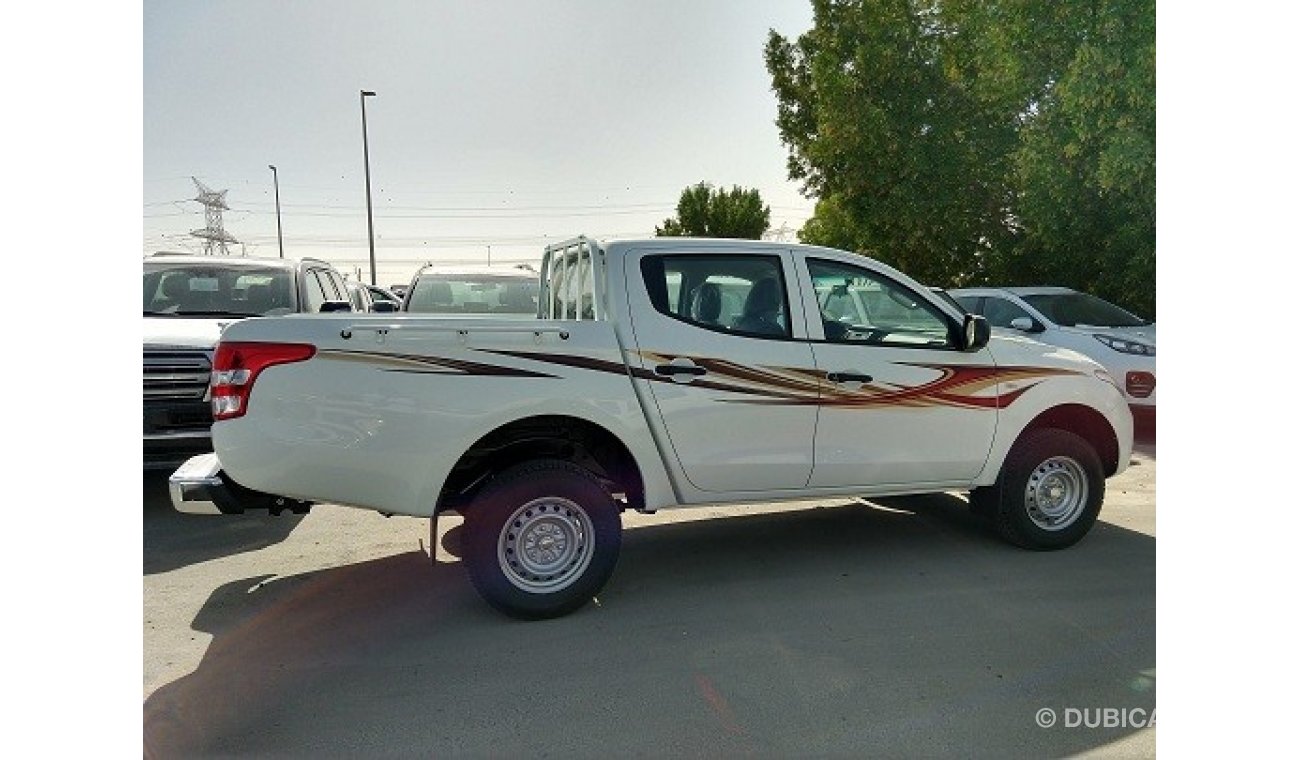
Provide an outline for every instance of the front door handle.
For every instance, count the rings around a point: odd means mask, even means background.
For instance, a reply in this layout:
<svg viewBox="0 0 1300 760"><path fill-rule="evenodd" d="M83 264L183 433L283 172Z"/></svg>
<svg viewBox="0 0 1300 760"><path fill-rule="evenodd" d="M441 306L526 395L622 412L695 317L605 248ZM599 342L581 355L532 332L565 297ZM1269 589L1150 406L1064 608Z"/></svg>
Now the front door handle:
<svg viewBox="0 0 1300 760"><path fill-rule="evenodd" d="M834 383L847 383L852 382L869 383L873 381L873 377L869 375L849 372L828 372L825 378Z"/></svg>

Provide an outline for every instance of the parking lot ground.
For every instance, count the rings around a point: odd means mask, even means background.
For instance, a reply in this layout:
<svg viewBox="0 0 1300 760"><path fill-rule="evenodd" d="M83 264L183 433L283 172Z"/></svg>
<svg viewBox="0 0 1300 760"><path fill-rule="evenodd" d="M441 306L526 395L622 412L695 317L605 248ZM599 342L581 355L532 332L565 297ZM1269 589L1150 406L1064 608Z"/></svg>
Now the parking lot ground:
<svg viewBox="0 0 1300 760"><path fill-rule="evenodd" d="M525 623L501 617L478 599L456 558L459 518L441 518L437 543L430 547L427 521L322 505L304 517L199 517L171 512L162 478L146 478L144 513L144 737L146 754L158 757L246 754L291 755L758 756L1154 756L1155 730L1130 725L1155 709L1155 443L1140 443L1128 472L1111 480L1100 522L1082 543L1064 552L1035 553L1009 547L982 529L958 494L865 502L846 499L779 505L733 506L626 516L623 552L614 576L596 603L559 620ZM1065 725L1070 715L1096 723L1107 708L1123 711L1125 726ZM1035 721L1045 707L1059 718L1050 729Z"/></svg>

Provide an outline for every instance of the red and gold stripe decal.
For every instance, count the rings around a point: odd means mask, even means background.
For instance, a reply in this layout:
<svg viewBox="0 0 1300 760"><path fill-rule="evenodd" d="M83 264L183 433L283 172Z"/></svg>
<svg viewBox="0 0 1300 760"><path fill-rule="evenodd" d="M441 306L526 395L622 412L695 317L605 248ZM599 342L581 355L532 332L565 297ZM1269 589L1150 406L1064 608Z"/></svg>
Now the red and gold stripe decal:
<svg viewBox="0 0 1300 760"><path fill-rule="evenodd" d="M893 407L949 407L975 409L1003 409L1047 377L1080 374L1074 370L1040 367L908 363L904 365L933 370L939 375L934 379L915 386L899 386L877 381L852 388L828 381L823 370L805 367L775 367L747 365L712 357L671 357L651 352L637 352L647 365L664 364L675 358L688 358L708 373L690 382L690 387L735 394L740 398L717 399L725 403L804 405L858 409ZM323 350L317 355L323 358L378 364L382 371L485 377L517 377L560 379L557 375L500 365L431 356L393 354L359 351ZM542 352L476 349L480 352L570 368L617 374L654 382L675 382L670 378L640 366L579 355ZM1002 383L1024 383L1015 388L1001 389Z"/></svg>

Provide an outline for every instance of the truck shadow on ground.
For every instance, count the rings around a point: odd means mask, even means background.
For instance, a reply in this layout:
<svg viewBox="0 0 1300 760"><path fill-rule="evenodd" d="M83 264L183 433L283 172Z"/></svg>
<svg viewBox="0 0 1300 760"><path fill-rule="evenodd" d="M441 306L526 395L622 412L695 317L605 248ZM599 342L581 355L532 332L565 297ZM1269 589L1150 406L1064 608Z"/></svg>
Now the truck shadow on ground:
<svg viewBox="0 0 1300 760"><path fill-rule="evenodd" d="M1102 707L1155 710L1155 539L1101 522L1081 544L1065 552L1035 553L1008 547L987 533L956 496L938 495L758 515L636 527L626 531L619 567L598 600L565 619L528 623L502 618L478 599L458 563L438 564L416 551L293 577L245 579L215 590L192 625L214 637L196 671L154 692L144 705L145 751L152 757L246 754L309 756L368 755L616 756L625 755L1064 755L1104 746L1133 732L1134 727L1042 729L1034 722L1037 710Z"/></svg>
<svg viewBox="0 0 1300 760"><path fill-rule="evenodd" d="M171 505L166 473L145 473L143 483L143 571L145 575L165 572L215 558L260 549L283 541L301 521L301 515L270 516L265 513L227 516L188 515L177 512Z"/></svg>

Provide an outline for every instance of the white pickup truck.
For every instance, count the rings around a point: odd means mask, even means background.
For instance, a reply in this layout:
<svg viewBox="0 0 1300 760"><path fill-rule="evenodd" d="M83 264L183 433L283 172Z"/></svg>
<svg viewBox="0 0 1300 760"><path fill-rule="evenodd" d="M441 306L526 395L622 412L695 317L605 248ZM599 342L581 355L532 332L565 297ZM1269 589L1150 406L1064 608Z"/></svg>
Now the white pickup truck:
<svg viewBox="0 0 1300 760"><path fill-rule="evenodd" d="M1132 444L1132 416L1114 381L1099 365L1076 353L1022 338L992 337L982 317L968 315L898 271L862 256L825 248L756 241L668 238L600 243L581 238L546 249L537 320L344 314L245 320L227 327L215 354L212 385L215 456L196 457L172 476L172 499L181 511L237 512L247 506L328 502L423 518L454 510L465 516L464 559L472 582L489 604L510 615L532 618L561 615L582 606L607 582L620 551L622 509L649 511L714 503L971 491L971 503L1008 541L1033 550L1067 548L1088 533L1100 510L1106 479L1127 467ZM847 321L824 306L847 295L863 306Z"/></svg>

